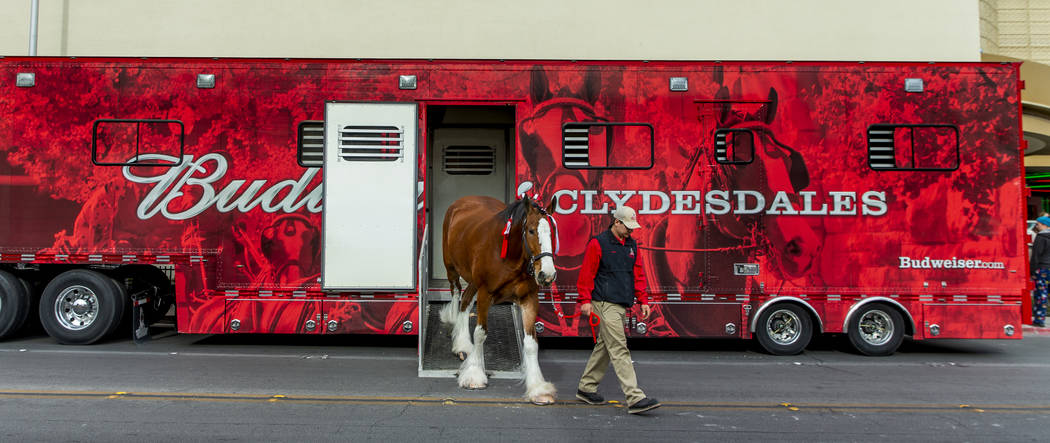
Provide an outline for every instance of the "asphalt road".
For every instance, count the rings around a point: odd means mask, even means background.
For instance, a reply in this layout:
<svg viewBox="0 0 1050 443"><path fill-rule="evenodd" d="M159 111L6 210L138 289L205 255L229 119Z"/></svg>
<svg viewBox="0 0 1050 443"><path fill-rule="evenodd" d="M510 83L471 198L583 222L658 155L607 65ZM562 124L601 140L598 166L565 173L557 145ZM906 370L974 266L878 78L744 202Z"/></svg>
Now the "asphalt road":
<svg viewBox="0 0 1050 443"><path fill-rule="evenodd" d="M559 402L542 408L522 402L523 386L512 380L492 380L485 391L460 390L451 379L418 379L415 338L171 335L159 330L156 339L141 346L122 339L91 346L62 346L43 336L27 336L0 343L0 441L494 441L733 441L748 440L815 441L1045 441L1050 433L1050 336L1031 336L1019 341L907 341L894 356L874 358L852 354L834 340L818 340L799 356L778 357L761 354L749 342L714 340L632 342L639 380L646 392L666 405L645 416L629 416L621 403L590 407L574 401L575 384L588 354L586 340L541 341L540 362L546 376L560 389ZM599 391L609 400L623 400L611 371Z"/></svg>

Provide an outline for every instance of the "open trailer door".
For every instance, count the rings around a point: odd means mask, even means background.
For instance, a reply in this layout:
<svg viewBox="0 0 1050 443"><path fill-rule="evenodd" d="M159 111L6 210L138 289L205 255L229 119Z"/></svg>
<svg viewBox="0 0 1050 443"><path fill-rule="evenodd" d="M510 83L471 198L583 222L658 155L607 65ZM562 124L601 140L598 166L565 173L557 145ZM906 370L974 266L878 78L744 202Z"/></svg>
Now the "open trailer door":
<svg viewBox="0 0 1050 443"><path fill-rule="evenodd" d="M328 102L325 109L325 136L323 173L324 199L323 215L322 290L414 290L416 282L417 199L416 194L417 105L413 103L364 103Z"/></svg>

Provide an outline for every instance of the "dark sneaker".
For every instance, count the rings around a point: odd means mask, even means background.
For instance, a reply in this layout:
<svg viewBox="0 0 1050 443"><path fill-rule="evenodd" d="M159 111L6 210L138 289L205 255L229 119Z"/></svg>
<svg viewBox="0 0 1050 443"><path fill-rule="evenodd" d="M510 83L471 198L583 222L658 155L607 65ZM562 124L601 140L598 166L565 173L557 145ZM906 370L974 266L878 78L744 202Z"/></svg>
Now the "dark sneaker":
<svg viewBox="0 0 1050 443"><path fill-rule="evenodd" d="M656 399L647 397L629 406L628 411L631 414L637 414L651 410L660 407L661 405Z"/></svg>
<svg viewBox="0 0 1050 443"><path fill-rule="evenodd" d="M590 393L580 390L578 390L576 394L576 398L585 403L592 405L600 405L605 403L604 399L601 395L596 392Z"/></svg>

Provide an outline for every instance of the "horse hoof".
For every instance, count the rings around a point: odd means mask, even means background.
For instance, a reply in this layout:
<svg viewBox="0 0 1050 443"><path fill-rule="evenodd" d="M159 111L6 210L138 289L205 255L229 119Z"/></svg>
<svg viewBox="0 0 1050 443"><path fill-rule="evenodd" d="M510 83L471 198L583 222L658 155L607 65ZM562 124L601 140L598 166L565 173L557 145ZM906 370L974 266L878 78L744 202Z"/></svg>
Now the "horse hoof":
<svg viewBox="0 0 1050 443"><path fill-rule="evenodd" d="M487 384L471 384L466 387L466 388L470 390L483 390L487 388Z"/></svg>
<svg viewBox="0 0 1050 443"><path fill-rule="evenodd" d="M544 406L553 404L556 401L552 395L539 395L530 399L533 404L541 406Z"/></svg>
<svg viewBox="0 0 1050 443"><path fill-rule="evenodd" d="M467 354L463 352L458 352L457 355L459 359L459 360L464 361L467 356Z"/></svg>

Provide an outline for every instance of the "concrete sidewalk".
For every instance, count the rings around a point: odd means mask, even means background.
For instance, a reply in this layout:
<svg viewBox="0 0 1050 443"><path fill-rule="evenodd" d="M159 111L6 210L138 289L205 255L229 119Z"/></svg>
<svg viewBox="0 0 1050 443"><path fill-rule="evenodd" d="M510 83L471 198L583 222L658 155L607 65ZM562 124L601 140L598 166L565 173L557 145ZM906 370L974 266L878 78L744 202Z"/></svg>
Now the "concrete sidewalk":
<svg viewBox="0 0 1050 443"><path fill-rule="evenodd" d="M1036 327L1032 325L1028 324L1023 325L1022 333L1024 337L1036 335L1039 336L1050 336L1050 327Z"/></svg>

